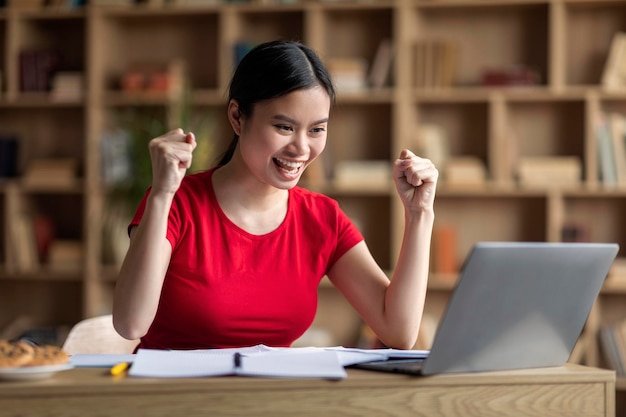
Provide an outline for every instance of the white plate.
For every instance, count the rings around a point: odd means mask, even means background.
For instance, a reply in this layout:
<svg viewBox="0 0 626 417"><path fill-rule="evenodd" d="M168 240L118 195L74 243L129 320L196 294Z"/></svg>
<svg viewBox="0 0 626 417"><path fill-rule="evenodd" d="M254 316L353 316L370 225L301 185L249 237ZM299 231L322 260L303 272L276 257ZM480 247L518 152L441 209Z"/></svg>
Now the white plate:
<svg viewBox="0 0 626 417"><path fill-rule="evenodd" d="M31 366L8 368L0 368L0 380L11 381L16 381L35 380L48 378L57 372L73 368L72 364L68 363L67 364L40 366Z"/></svg>

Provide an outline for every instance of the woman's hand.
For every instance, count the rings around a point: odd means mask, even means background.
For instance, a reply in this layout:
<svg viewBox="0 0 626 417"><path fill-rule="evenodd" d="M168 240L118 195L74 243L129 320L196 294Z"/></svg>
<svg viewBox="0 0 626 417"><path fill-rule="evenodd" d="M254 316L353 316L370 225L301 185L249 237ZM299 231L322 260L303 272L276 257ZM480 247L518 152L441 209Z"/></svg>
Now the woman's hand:
<svg viewBox="0 0 626 417"><path fill-rule="evenodd" d="M410 151L405 149L401 153L399 158L394 162L394 178L397 190L406 209L414 214L425 210L433 210L436 187L438 176L438 172L435 166L430 160L418 157Z"/></svg>
<svg viewBox="0 0 626 417"><path fill-rule="evenodd" d="M165 134L150 141L149 145L152 167L152 192L158 192L174 194L178 189L187 170L191 165L192 159L192 153L197 144L193 133L185 133L179 128Z"/></svg>

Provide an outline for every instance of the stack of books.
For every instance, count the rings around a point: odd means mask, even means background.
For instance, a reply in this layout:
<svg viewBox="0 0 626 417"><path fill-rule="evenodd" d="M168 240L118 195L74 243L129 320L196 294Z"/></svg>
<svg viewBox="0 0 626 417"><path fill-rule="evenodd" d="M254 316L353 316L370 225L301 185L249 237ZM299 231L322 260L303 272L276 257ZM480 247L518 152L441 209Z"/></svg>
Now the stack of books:
<svg viewBox="0 0 626 417"><path fill-rule="evenodd" d="M79 72L57 72L53 77L51 83L51 99L55 101L61 101L65 102L70 101L78 101L83 98L84 90L84 80L83 73Z"/></svg>

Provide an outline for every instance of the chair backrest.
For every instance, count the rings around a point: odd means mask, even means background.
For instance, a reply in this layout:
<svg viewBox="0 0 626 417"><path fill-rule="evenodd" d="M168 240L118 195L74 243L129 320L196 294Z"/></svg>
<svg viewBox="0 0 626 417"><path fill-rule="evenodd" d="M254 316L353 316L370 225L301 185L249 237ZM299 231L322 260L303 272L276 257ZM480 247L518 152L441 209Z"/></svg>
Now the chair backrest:
<svg viewBox="0 0 626 417"><path fill-rule="evenodd" d="M63 345L63 349L69 354L87 354L108 353L119 354L132 353L140 340L128 340L123 338L115 331L112 321L112 314L85 319L79 322L70 330L66 339Z"/></svg>

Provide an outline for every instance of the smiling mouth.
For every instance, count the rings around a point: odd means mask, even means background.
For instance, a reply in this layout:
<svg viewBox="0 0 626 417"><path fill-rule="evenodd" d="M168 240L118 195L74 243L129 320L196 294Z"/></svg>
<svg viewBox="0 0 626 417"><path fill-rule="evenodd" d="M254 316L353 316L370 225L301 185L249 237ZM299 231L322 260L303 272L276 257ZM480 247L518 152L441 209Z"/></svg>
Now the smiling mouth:
<svg viewBox="0 0 626 417"><path fill-rule="evenodd" d="M295 162L286 160L279 158L273 158L273 161L278 168L283 172L290 175L294 175L298 173L302 168L304 166L304 162Z"/></svg>

